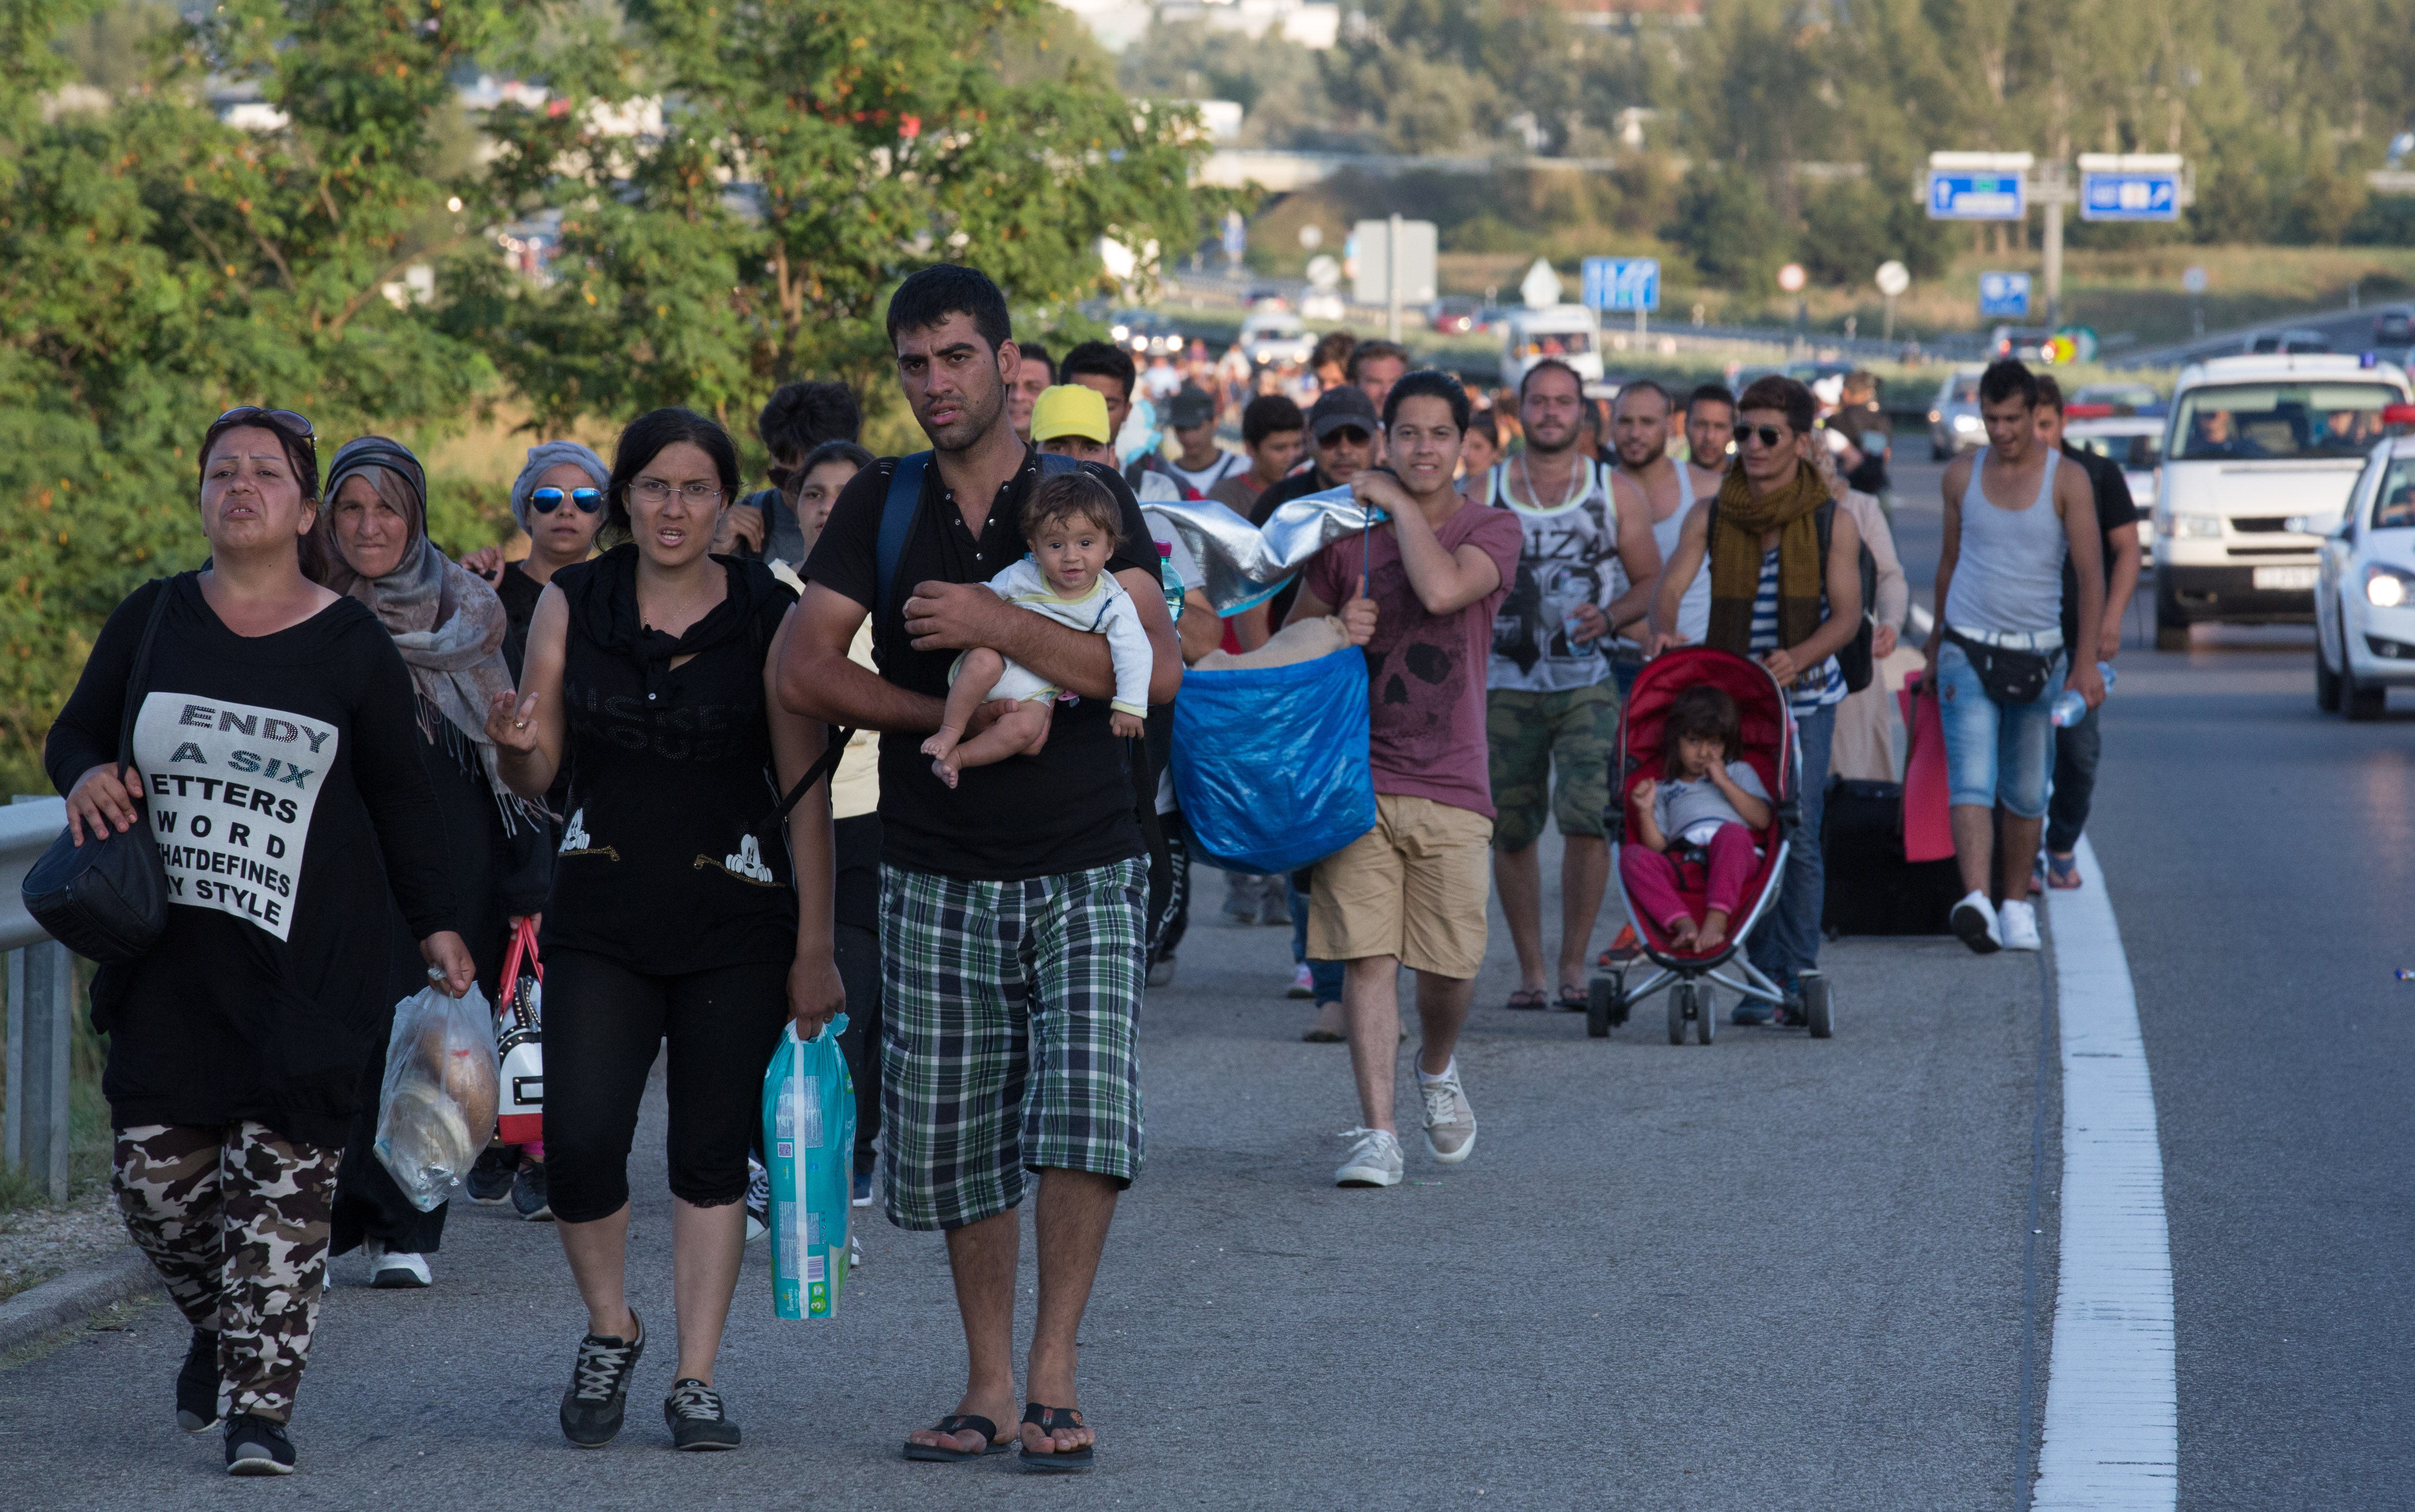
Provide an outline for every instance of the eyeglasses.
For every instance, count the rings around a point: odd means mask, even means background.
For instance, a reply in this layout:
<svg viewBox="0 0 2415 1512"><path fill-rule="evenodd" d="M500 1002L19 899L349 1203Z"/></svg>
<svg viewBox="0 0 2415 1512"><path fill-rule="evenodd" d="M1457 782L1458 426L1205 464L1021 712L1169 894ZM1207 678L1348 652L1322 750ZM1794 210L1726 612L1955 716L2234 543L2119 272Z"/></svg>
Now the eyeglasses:
<svg viewBox="0 0 2415 1512"><path fill-rule="evenodd" d="M629 494L652 506L666 502L673 493L679 493L691 504L702 505L712 503L722 497L722 489L700 483L679 487L652 479L641 479L629 486Z"/></svg>
<svg viewBox="0 0 2415 1512"><path fill-rule="evenodd" d="M1320 442L1338 442L1343 445L1356 446L1368 444L1373 438L1368 430L1355 427L1340 427L1322 433L1319 437Z"/></svg>
<svg viewBox="0 0 2415 1512"><path fill-rule="evenodd" d="M530 497L532 510L541 515L550 514L562 505L565 498L563 489L548 487L535 489ZM602 508L602 494L592 487L572 489L566 497L583 512L592 515Z"/></svg>
<svg viewBox="0 0 2415 1512"><path fill-rule="evenodd" d="M1782 441L1791 438L1791 431L1773 426L1738 427L1735 435L1740 443L1748 439L1758 439L1762 447L1774 449L1780 445Z"/></svg>

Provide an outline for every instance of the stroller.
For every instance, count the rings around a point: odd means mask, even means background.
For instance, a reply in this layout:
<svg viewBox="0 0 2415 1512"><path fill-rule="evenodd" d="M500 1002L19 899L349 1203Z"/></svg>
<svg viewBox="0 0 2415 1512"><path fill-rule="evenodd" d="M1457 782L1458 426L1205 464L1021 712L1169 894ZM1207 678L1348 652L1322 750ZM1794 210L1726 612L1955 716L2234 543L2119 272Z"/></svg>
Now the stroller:
<svg viewBox="0 0 2415 1512"><path fill-rule="evenodd" d="M1716 983L1747 997L1779 1007L1785 995L1744 955L1744 945L1775 899L1792 843L1797 842L1800 756L1794 722L1787 699L1766 669L1742 656L1708 647L1689 646L1670 651L1644 665L1622 711L1611 807L1606 818L1614 871L1628 822L1629 791L1640 779L1659 776L1663 722L1672 700L1683 690L1707 682L1732 696L1739 711L1742 754L1772 796L1770 826L1754 836L1762 857L1746 887L1727 937L1709 952L1680 951L1670 942L1660 921L1651 919L1627 895L1642 950L1657 971L1630 990L1625 968L1590 980L1587 1033L1598 1039L1627 1021L1634 1006L1667 988L1669 1040L1683 1045L1689 1021L1701 1044L1713 1043L1717 1026L1709 985ZM1829 984L1818 973L1806 971L1799 976L1802 1009L1812 1038L1827 1039L1833 1028ZM1705 905L1707 877L1698 860L1681 862L1682 895L1699 919Z"/></svg>

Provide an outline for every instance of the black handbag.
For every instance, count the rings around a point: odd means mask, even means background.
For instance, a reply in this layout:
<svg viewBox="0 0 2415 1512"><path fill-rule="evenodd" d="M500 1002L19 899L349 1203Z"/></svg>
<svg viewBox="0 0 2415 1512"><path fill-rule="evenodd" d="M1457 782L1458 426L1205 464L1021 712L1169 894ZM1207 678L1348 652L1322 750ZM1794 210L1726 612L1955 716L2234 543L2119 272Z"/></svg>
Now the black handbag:
<svg viewBox="0 0 2415 1512"><path fill-rule="evenodd" d="M138 823L125 831L88 832L80 846L64 831L27 873L20 891L26 910L50 936L78 954L106 966L137 958L155 945L166 928L168 899L164 868L147 821L146 806L137 798ZM126 692L117 755L117 773L121 782L130 765L133 726L150 669L152 649L173 582L172 578L161 583L141 640Z"/></svg>
<svg viewBox="0 0 2415 1512"><path fill-rule="evenodd" d="M2025 650L1991 645L1959 634L1948 626L1944 637L1963 649L1989 698L2002 706L2016 707L2033 703L2046 695L2058 656Z"/></svg>

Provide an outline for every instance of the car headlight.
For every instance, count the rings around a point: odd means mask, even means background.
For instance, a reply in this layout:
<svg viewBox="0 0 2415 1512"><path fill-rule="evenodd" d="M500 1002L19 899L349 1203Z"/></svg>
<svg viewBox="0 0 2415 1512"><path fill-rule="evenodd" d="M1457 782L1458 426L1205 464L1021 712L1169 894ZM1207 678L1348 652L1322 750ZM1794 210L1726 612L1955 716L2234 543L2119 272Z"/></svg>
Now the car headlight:
<svg viewBox="0 0 2415 1512"><path fill-rule="evenodd" d="M1981 421L1976 415L1958 414L1953 418L1952 427L1956 431L1975 431L1981 428Z"/></svg>
<svg viewBox="0 0 2415 1512"><path fill-rule="evenodd" d="M2222 534L2222 522L2219 516L2193 514L2177 514L2171 516L2172 533L2179 538L2219 539Z"/></svg>
<svg viewBox="0 0 2415 1512"><path fill-rule="evenodd" d="M2415 575L2381 565L2368 565L2365 571L2364 595L2372 606L2387 608L2402 606L2415 600Z"/></svg>

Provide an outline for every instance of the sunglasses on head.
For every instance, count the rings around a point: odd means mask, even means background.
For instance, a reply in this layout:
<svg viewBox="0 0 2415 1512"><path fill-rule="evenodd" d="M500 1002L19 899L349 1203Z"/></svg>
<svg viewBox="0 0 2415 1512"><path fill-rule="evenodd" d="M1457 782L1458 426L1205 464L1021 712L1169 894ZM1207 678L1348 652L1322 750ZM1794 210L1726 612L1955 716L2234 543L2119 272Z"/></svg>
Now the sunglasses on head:
<svg viewBox="0 0 2415 1512"><path fill-rule="evenodd" d="M240 406L222 413L213 425L212 429L249 424L262 424L304 443L315 458L315 435L311 421L296 412L255 406Z"/></svg>
<svg viewBox="0 0 2415 1512"><path fill-rule="evenodd" d="M549 515L564 502L564 491L557 487L548 487L535 489L530 497L532 510L541 515ZM567 498L584 513L594 514L602 507L602 494L593 487L580 487L569 491Z"/></svg>
<svg viewBox="0 0 2415 1512"><path fill-rule="evenodd" d="M1758 426L1739 427L1734 433L1740 443L1748 438L1757 438L1762 447L1774 449L1780 445L1782 441L1791 438L1791 431L1775 426L1763 425Z"/></svg>

